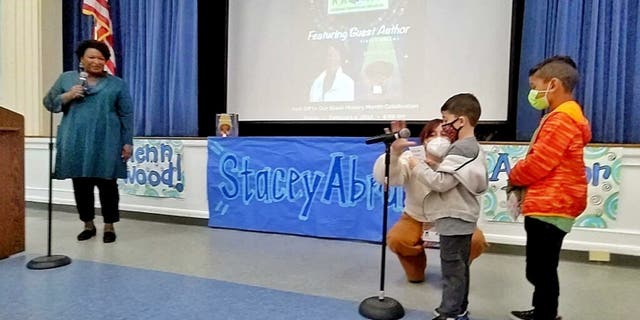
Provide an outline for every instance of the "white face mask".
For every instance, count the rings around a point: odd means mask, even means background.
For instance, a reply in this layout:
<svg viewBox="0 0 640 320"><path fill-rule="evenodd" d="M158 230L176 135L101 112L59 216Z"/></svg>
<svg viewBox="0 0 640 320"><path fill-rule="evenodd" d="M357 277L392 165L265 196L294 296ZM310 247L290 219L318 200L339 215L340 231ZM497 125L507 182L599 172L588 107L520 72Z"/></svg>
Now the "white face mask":
<svg viewBox="0 0 640 320"><path fill-rule="evenodd" d="M439 158L441 158L445 155L449 148L451 144L451 143L448 138L442 137L437 137L427 143L426 148L426 152Z"/></svg>

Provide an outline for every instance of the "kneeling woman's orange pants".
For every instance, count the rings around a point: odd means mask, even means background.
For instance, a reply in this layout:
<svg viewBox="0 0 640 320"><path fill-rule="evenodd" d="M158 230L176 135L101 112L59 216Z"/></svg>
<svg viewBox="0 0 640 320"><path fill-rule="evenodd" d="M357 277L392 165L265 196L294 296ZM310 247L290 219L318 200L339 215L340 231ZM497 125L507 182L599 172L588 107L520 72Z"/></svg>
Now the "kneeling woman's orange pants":
<svg viewBox="0 0 640 320"><path fill-rule="evenodd" d="M424 281L427 260L422 239L423 229L423 223L412 218L406 214L402 214L396 224L391 228L387 234L387 246L397 255L409 281L414 282L419 282ZM488 246L483 233L477 227L472 236L472 240L470 254L470 260L472 261L484 252Z"/></svg>

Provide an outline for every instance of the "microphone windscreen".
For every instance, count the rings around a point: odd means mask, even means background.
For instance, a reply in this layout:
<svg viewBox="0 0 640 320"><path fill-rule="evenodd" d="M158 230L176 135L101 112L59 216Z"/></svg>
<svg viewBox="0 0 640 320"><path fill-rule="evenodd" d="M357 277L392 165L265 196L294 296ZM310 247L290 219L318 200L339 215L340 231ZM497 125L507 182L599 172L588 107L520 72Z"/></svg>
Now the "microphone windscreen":
<svg viewBox="0 0 640 320"><path fill-rule="evenodd" d="M399 131L398 136L401 138L406 138L410 137L411 134L409 129L407 128L403 128Z"/></svg>

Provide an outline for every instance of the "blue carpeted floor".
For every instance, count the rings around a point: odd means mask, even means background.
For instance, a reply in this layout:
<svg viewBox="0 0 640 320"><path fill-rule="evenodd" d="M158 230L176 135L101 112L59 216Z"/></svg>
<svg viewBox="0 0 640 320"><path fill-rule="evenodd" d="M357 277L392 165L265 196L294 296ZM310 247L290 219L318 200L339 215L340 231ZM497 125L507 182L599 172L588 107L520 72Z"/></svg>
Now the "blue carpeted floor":
<svg viewBox="0 0 640 320"><path fill-rule="evenodd" d="M31 270L26 268L27 261L35 257L17 256L0 261L0 320L99 319L111 320L128 319L136 320L149 319L221 319L228 320L263 319L277 320L364 319L358 313L359 301L351 301L301 294L196 277L85 261L75 260L68 266L46 270ZM421 311L407 310L404 319L428 319L428 315Z"/></svg>

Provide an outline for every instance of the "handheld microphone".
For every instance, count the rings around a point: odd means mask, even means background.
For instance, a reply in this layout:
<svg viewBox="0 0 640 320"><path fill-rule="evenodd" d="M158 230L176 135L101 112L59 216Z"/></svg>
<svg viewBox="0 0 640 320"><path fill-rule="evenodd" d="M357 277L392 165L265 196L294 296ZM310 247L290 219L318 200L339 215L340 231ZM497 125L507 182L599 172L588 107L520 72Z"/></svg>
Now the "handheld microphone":
<svg viewBox="0 0 640 320"><path fill-rule="evenodd" d="M80 71L79 74L79 80L81 84L84 89L85 93L87 92L88 88L87 82L88 74L88 73L84 71Z"/></svg>
<svg viewBox="0 0 640 320"><path fill-rule="evenodd" d="M373 137L366 140L366 144L371 144L381 142L389 143L401 138L406 138L410 137L410 130L407 128L402 128L400 131L391 133L384 134Z"/></svg>
<svg viewBox="0 0 640 320"><path fill-rule="evenodd" d="M87 81L88 77L88 73L85 71L83 66L81 62L79 65L79 81L83 88L85 93L86 93L88 89L88 85Z"/></svg>

